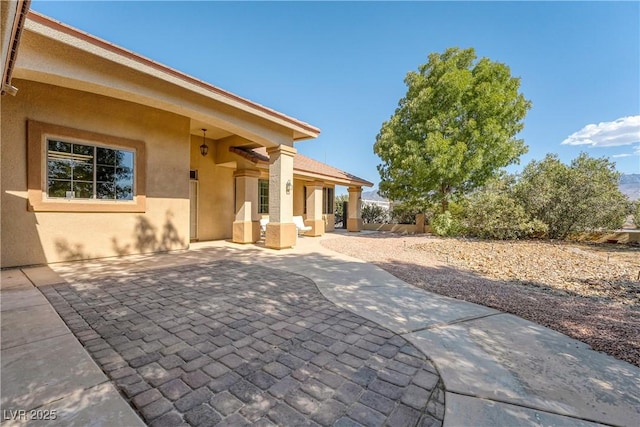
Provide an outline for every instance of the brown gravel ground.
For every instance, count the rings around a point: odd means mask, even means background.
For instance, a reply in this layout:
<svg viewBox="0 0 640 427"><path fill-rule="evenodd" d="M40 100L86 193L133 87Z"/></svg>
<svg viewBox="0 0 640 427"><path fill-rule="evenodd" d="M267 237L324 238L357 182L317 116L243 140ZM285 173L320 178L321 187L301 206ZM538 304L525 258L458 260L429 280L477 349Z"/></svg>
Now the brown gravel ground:
<svg viewBox="0 0 640 427"><path fill-rule="evenodd" d="M440 294L480 304L513 314L543 325L589 344L593 348L640 367L640 249L636 247L541 241L509 242L399 235L388 233L373 233L356 235L342 235L321 242L328 248L373 263L410 284Z"/></svg>

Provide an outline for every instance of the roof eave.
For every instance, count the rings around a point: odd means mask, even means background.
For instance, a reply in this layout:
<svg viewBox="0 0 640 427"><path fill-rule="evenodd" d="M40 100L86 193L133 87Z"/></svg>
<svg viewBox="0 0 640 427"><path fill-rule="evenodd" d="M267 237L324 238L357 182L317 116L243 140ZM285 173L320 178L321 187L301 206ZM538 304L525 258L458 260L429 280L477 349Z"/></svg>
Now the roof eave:
<svg viewBox="0 0 640 427"><path fill-rule="evenodd" d="M345 179L337 177L316 172L307 171L303 169L297 168L294 167L294 172L298 172L302 176L314 178L319 178L339 185L350 186L356 186L373 187L374 184L368 181L361 179Z"/></svg>
<svg viewBox="0 0 640 427"><path fill-rule="evenodd" d="M138 72L146 68L156 71L155 76L160 75L167 83L176 84L175 79L203 90L211 99L225 104L262 118L289 129L293 132L294 140L314 139L320 134L320 129L305 122L296 119L222 89L204 81L162 64L124 48L34 11L28 11L27 20L41 25L52 31L56 31L66 35L65 42L79 49L83 49L83 43L87 43L100 49L91 52L113 62L121 57L123 63L132 61L140 65ZM56 38L59 42L61 38Z"/></svg>
<svg viewBox="0 0 640 427"><path fill-rule="evenodd" d="M4 66L2 72L2 80L0 83L0 95L10 94L14 96L17 92L17 88L13 87L12 82L12 76L18 53L20 41L22 33L29 9L31 0L18 0L17 2L4 5L9 7L15 4L15 12L11 18L11 13L8 12L7 18L11 21L11 35L8 41L6 56L4 59ZM9 22L2 22L3 26ZM4 51L5 46L1 47Z"/></svg>

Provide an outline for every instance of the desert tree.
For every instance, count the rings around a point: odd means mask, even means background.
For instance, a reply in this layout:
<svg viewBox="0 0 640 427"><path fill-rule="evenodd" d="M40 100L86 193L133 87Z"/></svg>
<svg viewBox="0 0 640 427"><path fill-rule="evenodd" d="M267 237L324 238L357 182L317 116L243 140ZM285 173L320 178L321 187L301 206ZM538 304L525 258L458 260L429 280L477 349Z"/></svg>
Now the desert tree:
<svg viewBox="0 0 640 427"><path fill-rule="evenodd" d="M524 141L515 137L523 128L525 115L532 105L520 92L520 79L512 76L509 66L486 58L477 59L474 49L449 48L443 53L430 54L426 63L405 76L407 91L391 118L383 124L375 142L374 151L383 162L377 167L381 178L380 193L390 199L420 206L435 202L439 203L443 212L447 210L451 198L481 186L502 168L519 161L519 157L527 151Z"/></svg>

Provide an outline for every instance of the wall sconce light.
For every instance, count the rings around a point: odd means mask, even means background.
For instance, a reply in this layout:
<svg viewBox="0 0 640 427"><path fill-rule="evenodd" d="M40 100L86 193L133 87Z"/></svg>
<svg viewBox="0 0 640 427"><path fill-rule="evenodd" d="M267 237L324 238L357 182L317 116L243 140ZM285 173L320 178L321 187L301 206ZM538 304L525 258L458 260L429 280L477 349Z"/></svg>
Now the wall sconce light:
<svg viewBox="0 0 640 427"><path fill-rule="evenodd" d="M286 191L286 193L288 196L291 192L292 186L291 180L287 180L285 187Z"/></svg>
<svg viewBox="0 0 640 427"><path fill-rule="evenodd" d="M203 131L203 142L201 146L200 144L200 150L201 154L203 157L207 155L209 148L207 144L206 143L206 130L208 130L204 128L200 129Z"/></svg>

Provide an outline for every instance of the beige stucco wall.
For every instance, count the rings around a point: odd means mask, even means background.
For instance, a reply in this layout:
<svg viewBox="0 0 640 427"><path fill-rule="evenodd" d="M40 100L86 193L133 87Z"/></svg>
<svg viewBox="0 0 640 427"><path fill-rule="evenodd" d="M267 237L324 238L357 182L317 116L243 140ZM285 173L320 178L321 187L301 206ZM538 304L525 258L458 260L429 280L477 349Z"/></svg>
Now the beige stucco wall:
<svg viewBox="0 0 640 427"><path fill-rule="evenodd" d="M206 240L227 239L232 237L234 216L234 179L233 175L234 169L228 167L218 166L214 163L215 140L206 139L209 146L209 153L205 158L201 155L199 147L203 141L201 136L191 136L191 153L190 168L198 171L199 191L198 216L198 240Z"/></svg>
<svg viewBox="0 0 640 427"><path fill-rule="evenodd" d="M304 188L306 181L299 180L294 178L293 183L293 216L303 216L304 206L306 202L304 198Z"/></svg>
<svg viewBox="0 0 640 427"><path fill-rule="evenodd" d="M132 103L92 94L28 81L13 79L20 89L16 97L3 97L1 107L1 197L2 207L1 230L2 267L119 255L183 248L189 245L189 120L185 117ZM26 199L27 181L27 145L26 124L28 119L130 139L144 141L146 148L146 213L135 213L28 212Z"/></svg>

